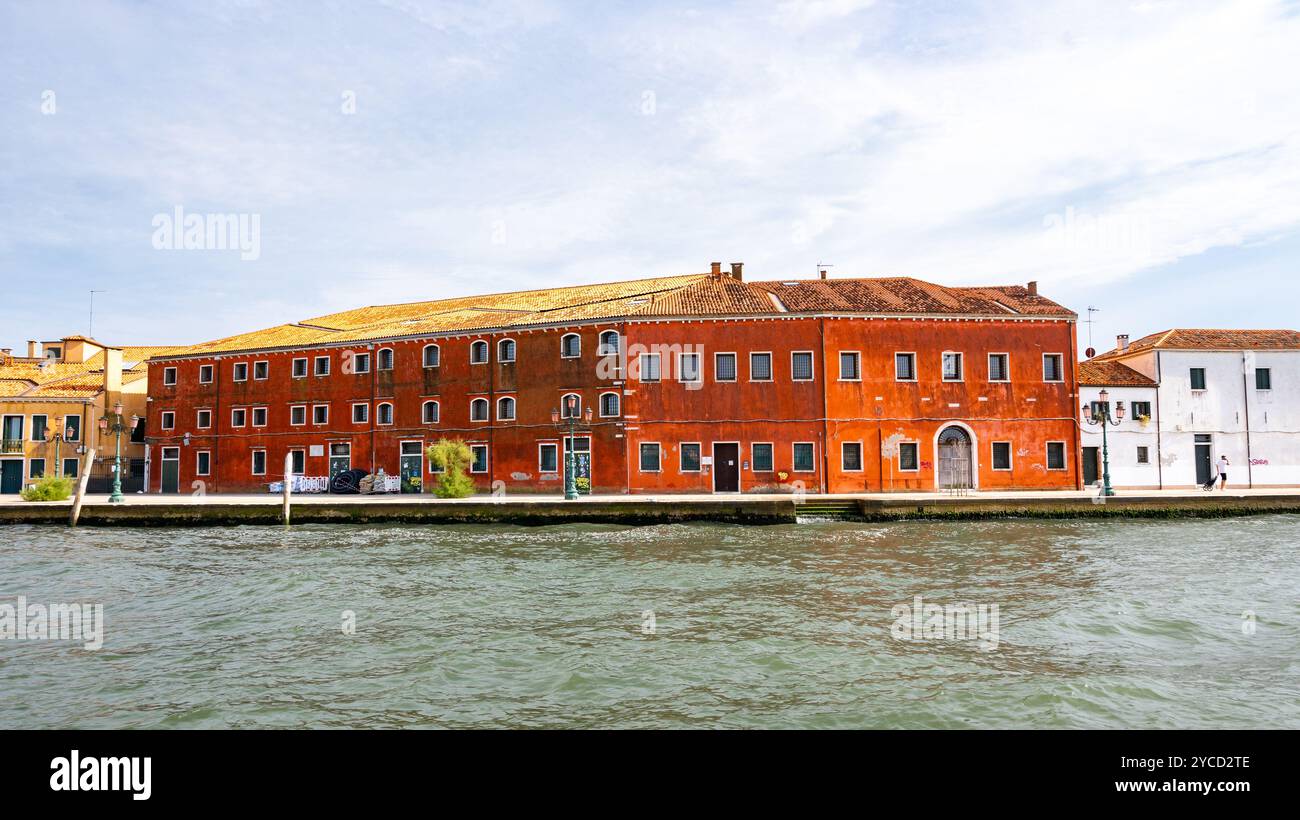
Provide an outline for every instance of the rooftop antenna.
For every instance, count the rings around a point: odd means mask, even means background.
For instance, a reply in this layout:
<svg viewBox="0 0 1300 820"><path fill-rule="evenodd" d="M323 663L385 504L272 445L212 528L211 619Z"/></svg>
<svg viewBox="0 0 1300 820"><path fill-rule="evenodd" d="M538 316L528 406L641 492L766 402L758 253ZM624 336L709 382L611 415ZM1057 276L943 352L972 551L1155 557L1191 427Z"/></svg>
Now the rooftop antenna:
<svg viewBox="0 0 1300 820"><path fill-rule="evenodd" d="M819 262L817 265L818 278L823 280L827 278L827 273L826 269L835 266L832 264Z"/></svg>
<svg viewBox="0 0 1300 820"><path fill-rule="evenodd" d="M106 291L93 289L89 291L90 295L90 305L89 318L88 337L92 339L94 338L93 327L94 305L94 297L96 293L102 293Z"/></svg>
<svg viewBox="0 0 1300 820"><path fill-rule="evenodd" d="M1093 314L1099 312L1101 309L1093 306L1087 306L1087 312L1088 316L1086 323L1088 326L1088 347L1093 348L1092 326L1094 322Z"/></svg>

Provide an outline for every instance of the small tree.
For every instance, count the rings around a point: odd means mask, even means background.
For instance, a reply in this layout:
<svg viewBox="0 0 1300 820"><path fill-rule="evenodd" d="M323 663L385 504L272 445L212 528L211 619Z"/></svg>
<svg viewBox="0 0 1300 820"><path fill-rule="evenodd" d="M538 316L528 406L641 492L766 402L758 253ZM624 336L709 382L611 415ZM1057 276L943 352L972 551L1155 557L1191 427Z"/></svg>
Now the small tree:
<svg viewBox="0 0 1300 820"><path fill-rule="evenodd" d="M475 491L474 483L467 472L473 460L472 451L463 440L443 438L429 446L426 451L426 456L432 465L441 470L434 489L434 494L441 498L463 498L472 495Z"/></svg>
<svg viewBox="0 0 1300 820"><path fill-rule="evenodd" d="M72 491L72 480L65 477L56 477L52 475L48 475L41 478L34 484L21 490L21 498L26 501L61 501L69 498Z"/></svg>

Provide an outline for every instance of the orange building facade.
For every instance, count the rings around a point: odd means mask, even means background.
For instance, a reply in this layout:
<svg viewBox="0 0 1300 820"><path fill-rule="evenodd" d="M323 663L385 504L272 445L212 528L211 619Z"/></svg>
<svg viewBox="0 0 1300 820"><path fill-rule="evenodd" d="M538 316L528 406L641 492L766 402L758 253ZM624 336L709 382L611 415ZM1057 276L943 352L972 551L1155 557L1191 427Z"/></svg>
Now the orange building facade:
<svg viewBox="0 0 1300 820"><path fill-rule="evenodd" d="M402 477L403 491L428 491L435 476L422 451L439 438L462 438L475 453L472 476L482 492L559 493L566 448L575 450L581 489L595 493L862 492L1078 488L1074 313L1037 294L1035 287L949 288L906 278L744 282L739 264L726 274L717 263L705 274L360 309L194 346L183 355L151 360L148 426L152 492L257 492L283 477L287 453L294 473L324 477L352 467ZM572 444L567 420L552 417L573 395L578 409Z"/></svg>

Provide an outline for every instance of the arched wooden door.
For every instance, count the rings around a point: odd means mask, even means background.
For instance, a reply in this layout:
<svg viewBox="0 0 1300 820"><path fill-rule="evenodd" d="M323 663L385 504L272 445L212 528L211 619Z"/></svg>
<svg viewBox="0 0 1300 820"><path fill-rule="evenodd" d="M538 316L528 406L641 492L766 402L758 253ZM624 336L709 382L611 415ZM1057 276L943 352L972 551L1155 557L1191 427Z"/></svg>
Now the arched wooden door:
<svg viewBox="0 0 1300 820"><path fill-rule="evenodd" d="M973 472L972 443L969 435L963 428L952 426L944 429L940 434L938 440L938 483L940 489L970 489L973 485Z"/></svg>

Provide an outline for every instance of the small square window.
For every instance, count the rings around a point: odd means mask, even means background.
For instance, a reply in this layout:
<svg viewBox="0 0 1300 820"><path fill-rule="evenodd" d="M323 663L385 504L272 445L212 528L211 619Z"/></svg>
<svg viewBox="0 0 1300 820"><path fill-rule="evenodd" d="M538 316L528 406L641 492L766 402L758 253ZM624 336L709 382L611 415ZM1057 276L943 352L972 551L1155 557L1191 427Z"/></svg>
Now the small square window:
<svg viewBox="0 0 1300 820"><path fill-rule="evenodd" d="M352 356L352 372L355 374L365 374L370 372L370 353L354 352ZM347 369L345 366L344 370L346 374Z"/></svg>
<svg viewBox="0 0 1300 820"><path fill-rule="evenodd" d="M543 443L539 445L539 471L542 473L554 473L558 472L558 445L551 443Z"/></svg>
<svg viewBox="0 0 1300 820"><path fill-rule="evenodd" d="M814 377L813 374L813 354L810 352L795 352L792 354L791 367L791 377L792 381L812 381Z"/></svg>
<svg viewBox="0 0 1300 820"><path fill-rule="evenodd" d="M1271 368L1257 368L1255 372L1256 380L1256 390L1271 390Z"/></svg>
<svg viewBox="0 0 1300 820"><path fill-rule="evenodd" d="M199 369L199 384L209 384L213 382L214 378L214 369L213 365L201 365Z"/></svg>
<svg viewBox="0 0 1300 820"><path fill-rule="evenodd" d="M1061 354L1045 354L1043 357L1043 377L1045 382L1060 382L1064 380L1063 363L1063 358Z"/></svg>
<svg viewBox="0 0 1300 820"><path fill-rule="evenodd" d="M45 473L45 458L32 458L29 462L29 478L36 479L42 478Z"/></svg>
<svg viewBox="0 0 1300 820"><path fill-rule="evenodd" d="M210 428L212 415L210 410L198 410L196 416L196 427L202 429Z"/></svg>
<svg viewBox="0 0 1300 820"><path fill-rule="evenodd" d="M252 468L251 470L253 475L266 475L266 450L252 450Z"/></svg>
<svg viewBox="0 0 1300 820"><path fill-rule="evenodd" d="M942 354L942 379L945 381L963 381L963 354L958 352L946 352Z"/></svg>
<svg viewBox="0 0 1300 820"><path fill-rule="evenodd" d="M639 451L639 466L641 472L660 472L660 445L657 443L641 443Z"/></svg>
<svg viewBox="0 0 1300 820"><path fill-rule="evenodd" d="M1149 464L1149 448L1146 446L1137 446L1137 464Z"/></svg>
<svg viewBox="0 0 1300 820"><path fill-rule="evenodd" d="M267 407L258 407L253 409L252 414L252 426L257 427L263 427L267 425L268 415Z"/></svg>
<svg viewBox="0 0 1300 820"><path fill-rule="evenodd" d="M306 406L292 406L291 411L290 424L296 426L306 425L307 410Z"/></svg>
<svg viewBox="0 0 1300 820"><path fill-rule="evenodd" d="M750 353L750 381L772 381L771 353Z"/></svg>
<svg viewBox="0 0 1300 820"><path fill-rule="evenodd" d="M1049 442L1047 445L1047 468L1051 470L1062 470L1066 469L1065 445L1063 442Z"/></svg>
<svg viewBox="0 0 1300 820"><path fill-rule="evenodd" d="M473 473L484 473L488 472L488 446L484 444L471 445L471 450L473 458L470 471Z"/></svg>
<svg viewBox="0 0 1300 820"><path fill-rule="evenodd" d="M292 378L305 378L308 374L308 362L307 358L296 358L292 360Z"/></svg>
<svg viewBox="0 0 1300 820"><path fill-rule="evenodd" d="M1012 469L1012 463L1011 444L1008 442L993 442L992 447L992 469L1000 471L1008 471Z"/></svg>
<svg viewBox="0 0 1300 820"><path fill-rule="evenodd" d="M326 356L319 356L314 358L314 372L317 377L330 375L330 370L331 364L330 357Z"/></svg>
<svg viewBox="0 0 1300 820"><path fill-rule="evenodd" d="M681 382L699 382L701 379L700 358L698 353L681 353L679 356L679 367L678 380Z"/></svg>
<svg viewBox="0 0 1300 820"><path fill-rule="evenodd" d="M988 366L989 368L989 373L988 377L990 382L1002 382L1009 381L1010 377L1009 372L1009 358L1008 354L1002 353L989 354Z"/></svg>
<svg viewBox="0 0 1300 820"><path fill-rule="evenodd" d="M246 419L247 411L242 408L232 409L231 418L231 426L238 428L244 427L246 423Z"/></svg>
<svg viewBox="0 0 1300 820"><path fill-rule="evenodd" d="M814 447L813 443L795 443L793 446L793 470L796 472L813 472L815 468Z"/></svg>
<svg viewBox="0 0 1300 820"><path fill-rule="evenodd" d="M367 423L369 416L369 405L365 404L352 404L352 419L353 423Z"/></svg>
<svg viewBox="0 0 1300 820"><path fill-rule="evenodd" d="M210 474L211 456L210 451L198 451L196 454L196 474L200 476L206 476Z"/></svg>
<svg viewBox="0 0 1300 820"><path fill-rule="evenodd" d="M901 442L899 445L898 455L899 461L899 470L906 472L914 472L919 470L918 445L916 442Z"/></svg>
<svg viewBox="0 0 1300 820"><path fill-rule="evenodd" d="M645 382L659 382L661 377L660 370L660 354L641 354L639 361L640 381Z"/></svg>
<svg viewBox="0 0 1300 820"><path fill-rule="evenodd" d="M1192 390L1197 391L1202 391L1206 390L1206 373L1205 368L1190 368L1190 385Z"/></svg>
<svg viewBox="0 0 1300 820"><path fill-rule="evenodd" d="M248 363L235 363L232 370L233 376L233 381L239 382L246 381L248 377Z"/></svg>
<svg viewBox="0 0 1300 820"><path fill-rule="evenodd" d="M860 471L863 469L862 462L862 444L859 442L844 442L842 445L842 470L848 472Z"/></svg>
<svg viewBox="0 0 1300 820"><path fill-rule="evenodd" d="M165 367L163 373L163 384L166 386L173 386L177 384L177 367Z"/></svg>
<svg viewBox="0 0 1300 820"><path fill-rule="evenodd" d="M313 423L319 425L327 424L329 416L329 405L313 405Z"/></svg>
<svg viewBox="0 0 1300 820"><path fill-rule="evenodd" d="M915 381L917 377L915 365L915 353L895 353L896 381Z"/></svg>
<svg viewBox="0 0 1300 820"><path fill-rule="evenodd" d="M773 470L773 445L770 443L754 443L751 448L753 465L752 469L756 472L769 472Z"/></svg>
<svg viewBox="0 0 1300 820"><path fill-rule="evenodd" d="M856 352L840 352L840 380L849 381L859 381L861 378L860 367L860 353Z"/></svg>
<svg viewBox="0 0 1300 820"><path fill-rule="evenodd" d="M732 382L736 381L736 355L733 353L717 353L715 356L715 381L722 382Z"/></svg>
<svg viewBox="0 0 1300 820"><path fill-rule="evenodd" d="M305 453L302 449L290 450L291 460L291 464L290 473L296 475L303 475L305 472Z"/></svg>
<svg viewBox="0 0 1300 820"><path fill-rule="evenodd" d="M175 413L172 411L163 411L161 414L160 422L162 430L172 430L175 426Z"/></svg>
<svg viewBox="0 0 1300 820"><path fill-rule="evenodd" d="M390 348L383 348L378 353L378 369L382 371L392 370L394 367L394 351Z"/></svg>
<svg viewBox="0 0 1300 820"><path fill-rule="evenodd" d="M700 443L684 443L680 445L680 459L679 468L681 472L699 472L701 468L700 455Z"/></svg>
<svg viewBox="0 0 1300 820"><path fill-rule="evenodd" d="M259 361L254 363L253 374L254 380L266 380L269 375L269 362L265 361Z"/></svg>

